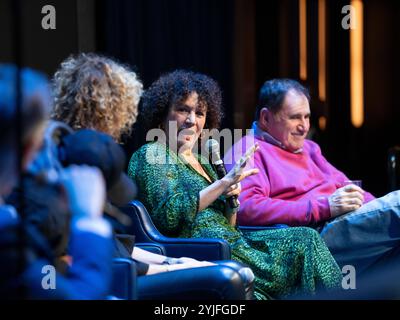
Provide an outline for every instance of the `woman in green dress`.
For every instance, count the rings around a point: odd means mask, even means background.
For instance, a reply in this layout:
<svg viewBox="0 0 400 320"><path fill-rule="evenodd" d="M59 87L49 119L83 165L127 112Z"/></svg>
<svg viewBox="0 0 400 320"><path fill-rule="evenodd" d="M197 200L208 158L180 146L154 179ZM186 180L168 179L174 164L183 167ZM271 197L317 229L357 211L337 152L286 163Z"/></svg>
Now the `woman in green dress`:
<svg viewBox="0 0 400 320"><path fill-rule="evenodd" d="M247 264L255 273L255 297L259 299L282 298L289 295L315 293L318 288L328 289L338 287L342 278L340 270L318 233L313 229L303 227L265 230L245 233L236 228L236 211L226 205L225 197L240 193L240 181L247 176L257 173L257 169L245 170L243 165L234 167L224 178L219 180L213 168L204 157L194 152L196 144L201 140L203 129L217 128L222 117L221 104L221 92L216 82L204 75L186 71L176 71L160 77L145 93L142 99L141 114L149 129L156 129L147 135L157 136L158 140L146 144L133 154L129 164L129 175L139 186L139 199L147 207L156 226L163 234L174 237L219 238L226 240L231 245L232 259Z"/></svg>

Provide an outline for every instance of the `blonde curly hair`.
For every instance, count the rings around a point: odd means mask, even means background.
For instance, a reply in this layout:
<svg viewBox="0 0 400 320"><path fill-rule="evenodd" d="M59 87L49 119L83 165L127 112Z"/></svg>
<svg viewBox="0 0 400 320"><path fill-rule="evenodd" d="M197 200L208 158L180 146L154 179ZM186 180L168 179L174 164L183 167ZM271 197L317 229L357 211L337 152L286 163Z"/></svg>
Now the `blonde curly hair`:
<svg viewBox="0 0 400 320"><path fill-rule="evenodd" d="M101 55L91 53L87 54L82 53L76 56L71 56L61 63L61 66L55 74L53 80L54 108L51 116L55 120L61 121L66 123L76 130L84 128L91 128L108 134L119 142L123 134L129 134L138 114L138 104L143 90L143 86L136 74L127 67Z"/></svg>

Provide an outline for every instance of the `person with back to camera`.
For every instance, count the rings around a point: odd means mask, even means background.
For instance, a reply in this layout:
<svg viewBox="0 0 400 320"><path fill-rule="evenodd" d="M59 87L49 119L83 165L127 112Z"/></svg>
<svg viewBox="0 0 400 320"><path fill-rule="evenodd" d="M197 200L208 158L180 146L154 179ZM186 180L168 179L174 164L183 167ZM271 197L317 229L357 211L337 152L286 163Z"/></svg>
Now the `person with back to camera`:
<svg viewBox="0 0 400 320"><path fill-rule="evenodd" d="M4 199L8 196L17 182L20 173L19 162L22 170L26 170L41 144L43 130L50 102L50 97L45 76L30 69L18 69L12 64L0 64L0 233L0 297L4 299L105 299L110 290L112 247L110 226L102 217L102 207L105 196L104 180L98 168L71 166L64 171L59 183L68 197L72 215L70 253L74 262L64 275L55 272L55 278L48 283L43 281L47 271L52 269L54 262L50 244L42 235L37 226L26 221L24 211L17 212L13 206L4 203ZM17 98L17 76L20 76L20 102ZM20 162L18 149L22 150ZM17 132L17 128L21 128L21 132ZM52 286L48 290L47 285Z"/></svg>

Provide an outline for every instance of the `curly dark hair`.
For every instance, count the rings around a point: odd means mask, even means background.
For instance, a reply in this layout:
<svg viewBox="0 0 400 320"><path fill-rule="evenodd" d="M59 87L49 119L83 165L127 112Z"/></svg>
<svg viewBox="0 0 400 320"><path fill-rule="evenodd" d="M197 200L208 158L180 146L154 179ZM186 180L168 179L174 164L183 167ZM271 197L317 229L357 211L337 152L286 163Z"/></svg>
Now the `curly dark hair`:
<svg viewBox="0 0 400 320"><path fill-rule="evenodd" d="M174 105L185 101L191 93L196 92L199 97L199 104L205 107L207 112L205 128L210 129L218 128L223 117L222 106L222 96L221 91L216 81L203 74L193 72L184 70L178 70L163 75L150 86L143 94L140 107L140 113L144 123L145 129L148 130L159 127L164 121L167 116L169 109Z"/></svg>

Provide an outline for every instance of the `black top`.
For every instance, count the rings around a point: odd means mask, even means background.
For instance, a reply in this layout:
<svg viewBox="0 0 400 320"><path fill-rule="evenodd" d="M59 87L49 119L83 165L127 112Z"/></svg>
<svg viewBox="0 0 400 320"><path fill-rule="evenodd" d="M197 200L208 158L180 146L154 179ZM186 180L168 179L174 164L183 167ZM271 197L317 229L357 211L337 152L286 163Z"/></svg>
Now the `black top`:
<svg viewBox="0 0 400 320"><path fill-rule="evenodd" d="M134 246L135 240L135 236L131 235L123 234L114 234L114 236L115 242L114 240L115 247L114 256L117 257L128 258L132 259L131 254L132 254ZM145 275L149 269L149 265L139 261L133 259L134 260L136 264L137 274L140 275Z"/></svg>

